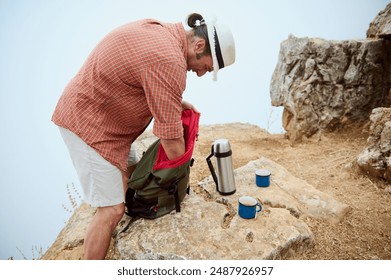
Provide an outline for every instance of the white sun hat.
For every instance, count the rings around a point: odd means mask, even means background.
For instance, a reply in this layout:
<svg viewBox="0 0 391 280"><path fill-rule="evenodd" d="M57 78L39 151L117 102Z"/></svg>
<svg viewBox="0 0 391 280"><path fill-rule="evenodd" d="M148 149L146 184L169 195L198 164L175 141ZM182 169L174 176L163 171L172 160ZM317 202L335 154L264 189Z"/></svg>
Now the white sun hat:
<svg viewBox="0 0 391 280"><path fill-rule="evenodd" d="M225 24L217 23L216 17L210 20L205 22L207 26L208 36L213 62L213 80L216 81L217 79L217 72L221 69L228 66L233 64L235 61L235 44L234 39L229 27Z"/></svg>

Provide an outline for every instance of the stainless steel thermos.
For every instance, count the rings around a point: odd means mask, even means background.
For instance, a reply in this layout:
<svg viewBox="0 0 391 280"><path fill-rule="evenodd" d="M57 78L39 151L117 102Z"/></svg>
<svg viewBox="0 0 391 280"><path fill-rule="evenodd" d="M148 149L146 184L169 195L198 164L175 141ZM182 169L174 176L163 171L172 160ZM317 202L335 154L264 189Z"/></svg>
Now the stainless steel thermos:
<svg viewBox="0 0 391 280"><path fill-rule="evenodd" d="M216 185L216 191L223 195L229 195L235 193L236 189L232 161L232 151L228 139L219 139L214 142L211 149L211 153L206 160L214 181ZM215 172L211 159L213 155L215 158L216 172Z"/></svg>

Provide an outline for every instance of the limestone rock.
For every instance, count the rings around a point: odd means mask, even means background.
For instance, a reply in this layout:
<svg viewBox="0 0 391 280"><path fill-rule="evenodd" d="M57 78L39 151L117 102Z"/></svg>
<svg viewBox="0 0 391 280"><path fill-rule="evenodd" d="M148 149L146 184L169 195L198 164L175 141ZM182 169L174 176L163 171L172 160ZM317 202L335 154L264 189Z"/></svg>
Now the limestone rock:
<svg viewBox="0 0 391 280"><path fill-rule="evenodd" d="M211 175L199 183L200 190L193 192L185 198L179 213L173 212L156 220L137 220L131 224L128 230L117 237L116 246L120 259L283 259L292 256L296 253L307 249L313 243L313 235L303 219L306 215L333 221L341 219L348 207L337 202L328 196L314 189L302 180L296 179L282 167L264 158L257 161L252 162L234 171L237 182L237 190L235 194L228 196L221 196L216 190ZM258 215L256 219L246 220L241 218L237 215L238 199L242 195L249 195L260 198L264 204L263 210ZM272 177L285 187L279 187L274 184L268 188L259 188L255 186L254 168L258 168L262 165L269 167L275 173L281 172L279 176ZM290 185L283 180L289 180L294 183ZM292 195L295 191L291 191L296 186L296 194Z"/></svg>
<svg viewBox="0 0 391 280"><path fill-rule="evenodd" d="M288 39L282 42L278 62L271 80L270 93L273 106L284 106L284 121L283 125L289 138L293 141L300 140L304 136L309 137L319 132L334 130L342 125L360 121L365 121L369 116L372 109L380 106L389 105L388 93L391 83L390 72L391 43L380 40L330 41L318 38L300 38L290 35Z"/></svg>
<svg viewBox="0 0 391 280"><path fill-rule="evenodd" d="M185 198L181 212L167 215L155 220L138 220L132 224L128 230L117 238L117 249L121 259L198 259L202 260L213 259L280 259L292 256L292 252L306 249L313 241L312 233L304 222L295 218L285 209L272 209L269 216L260 216L255 220L249 220L241 219L236 213L236 209L230 209L225 204L214 201L207 201L193 193Z"/></svg>
<svg viewBox="0 0 391 280"><path fill-rule="evenodd" d="M370 117L370 128L368 140L368 146L357 158L357 164L364 173L377 178L385 179L389 182L391 182L391 108L375 108Z"/></svg>
<svg viewBox="0 0 391 280"><path fill-rule="evenodd" d="M262 212L255 219L247 220L240 218L237 214L237 200L239 192L231 196L221 197L215 190L211 176L199 183L199 189L193 191L186 197L181 206L181 212L173 212L158 219L152 220L139 219L135 221L125 218L123 225L132 222L127 230L117 235L115 245L118 259L240 259L282 259L292 257L297 253L307 249L313 242L313 234L303 220L297 218L301 210L295 199L282 194L269 205L265 204ZM249 187L246 169L245 167L235 170L236 178L244 184L245 188ZM278 206L286 204L291 207Z"/></svg>
<svg viewBox="0 0 391 280"><path fill-rule="evenodd" d="M389 3L384 10L380 11L378 14L370 24L369 28L367 31L367 38L391 38L391 3Z"/></svg>

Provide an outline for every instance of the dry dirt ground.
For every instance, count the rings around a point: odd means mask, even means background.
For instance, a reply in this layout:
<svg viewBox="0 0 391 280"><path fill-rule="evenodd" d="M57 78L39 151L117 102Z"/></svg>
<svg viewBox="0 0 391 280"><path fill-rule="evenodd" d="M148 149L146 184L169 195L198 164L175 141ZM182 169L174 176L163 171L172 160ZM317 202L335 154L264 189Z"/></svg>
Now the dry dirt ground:
<svg viewBox="0 0 391 280"><path fill-rule="evenodd" d="M367 132L361 127L346 128L338 132L331 133L305 140L300 143L293 144L281 134L270 134L256 126L250 127L243 124L231 124L227 125L203 126L200 130L200 135L194 153L195 163L191 175L191 185L196 186L198 182L210 174L205 159L210 152L213 141L220 138L229 138L233 152L234 167L237 168L263 156L272 160L288 169L293 175L306 181L321 191L330 194L340 201L350 206L351 210L340 223L332 224L312 218L305 220L314 234L315 243L313 247L302 254L294 257L297 259L335 260L354 259L368 260L375 259L391 259L391 186L385 182L362 176L352 164L357 156L366 146Z"/></svg>

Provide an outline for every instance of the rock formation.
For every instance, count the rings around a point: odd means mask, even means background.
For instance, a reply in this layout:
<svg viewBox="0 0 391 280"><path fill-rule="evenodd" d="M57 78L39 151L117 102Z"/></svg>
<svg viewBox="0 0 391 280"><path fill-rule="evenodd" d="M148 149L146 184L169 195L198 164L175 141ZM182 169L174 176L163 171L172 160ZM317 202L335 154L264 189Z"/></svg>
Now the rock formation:
<svg viewBox="0 0 391 280"><path fill-rule="evenodd" d="M376 178L384 179L391 183L391 108L375 108L370 117L369 137L367 141L369 146L358 156L356 162L358 166L363 173ZM379 13L372 22L367 32L367 37L376 39L381 38L385 38L384 44L390 44L391 34L391 2L384 10ZM383 106L389 106L391 97L391 89L388 89L388 101ZM390 75L387 80L391 81Z"/></svg>
<svg viewBox="0 0 391 280"><path fill-rule="evenodd" d="M271 80L270 93L273 106L284 106L283 125L289 138L293 141L300 140L304 137L310 137L323 131L331 131L339 128L345 124L367 121L373 108L381 106L386 107L390 106L389 91L391 84L391 42L381 39L370 39L342 41L329 41L318 38L300 38L290 35L288 39L282 42L278 62ZM386 37L384 33L390 24L384 24L379 20L374 20L377 24L371 24L373 30L373 26L383 27L384 31L370 32ZM388 16L391 5L387 5L388 10L379 14Z"/></svg>
<svg viewBox="0 0 391 280"><path fill-rule="evenodd" d="M387 5L387 6L384 10L380 12L370 24L369 28L367 31L367 38L375 38L373 39L381 38L385 38L387 39L391 37L391 3Z"/></svg>
<svg viewBox="0 0 391 280"><path fill-rule="evenodd" d="M375 108L370 117L370 128L368 140L368 146L357 158L357 164L364 173L374 177L384 179L391 183L391 108Z"/></svg>

